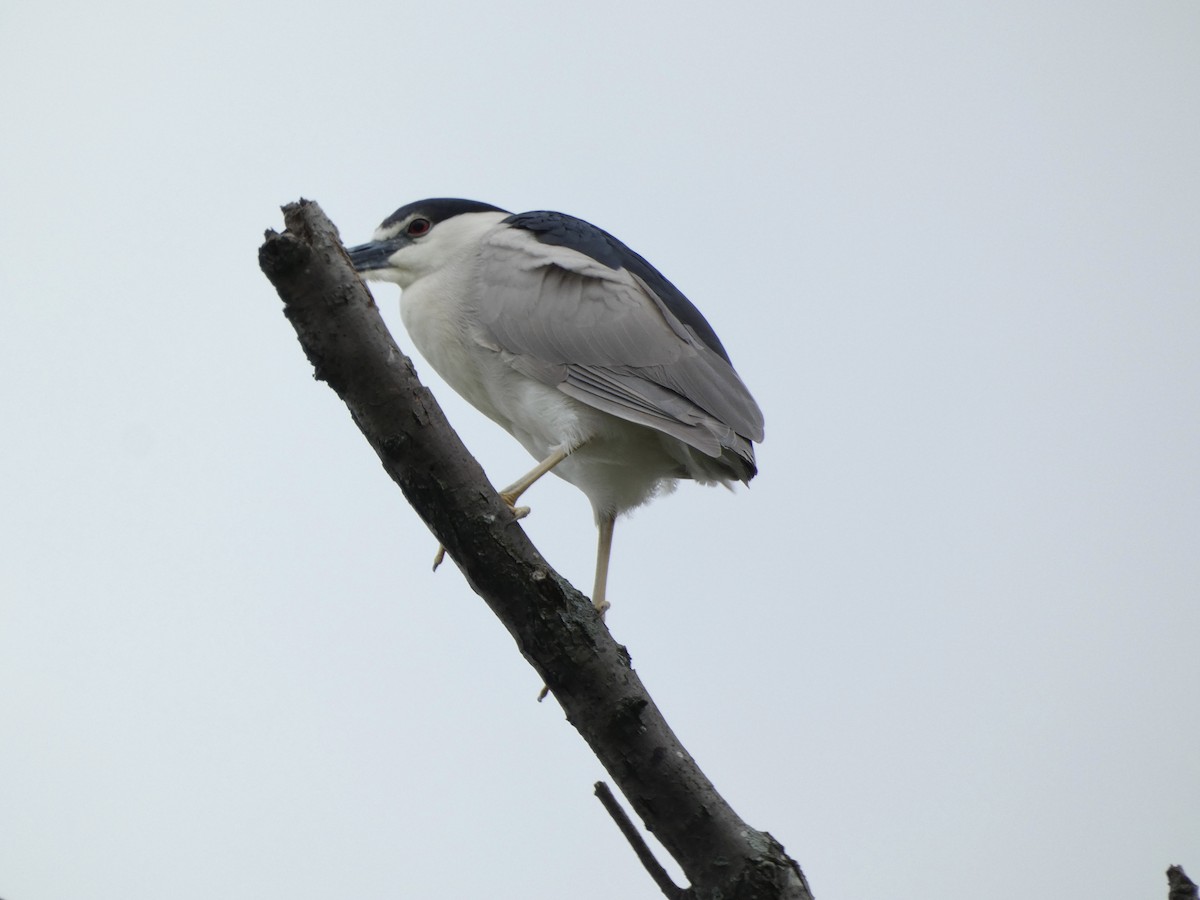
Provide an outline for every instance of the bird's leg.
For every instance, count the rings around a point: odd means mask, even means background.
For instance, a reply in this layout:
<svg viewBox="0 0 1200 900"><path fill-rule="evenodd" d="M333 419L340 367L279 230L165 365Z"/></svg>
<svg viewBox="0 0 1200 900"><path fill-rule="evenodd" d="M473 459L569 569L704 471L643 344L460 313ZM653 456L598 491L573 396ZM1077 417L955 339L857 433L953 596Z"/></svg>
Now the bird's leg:
<svg viewBox="0 0 1200 900"><path fill-rule="evenodd" d="M598 542L597 561L593 594L593 603L602 621L610 605L606 598L606 591L608 571L611 554L615 517L615 513L605 513L599 519L598 524L599 538Z"/></svg>
<svg viewBox="0 0 1200 900"><path fill-rule="evenodd" d="M515 505L520 496L542 477L565 459L576 448L556 450L527 474L500 492L500 497L510 508L516 519L521 519L529 515L530 509L526 507L519 507ZM438 568L444 560L445 554L445 546L439 545L433 565L433 571Z"/></svg>
<svg viewBox="0 0 1200 900"><path fill-rule="evenodd" d="M597 563L593 593L593 604L601 620L604 621L605 615L611 604L605 599L607 578L615 520L615 513L604 513L598 521L599 540L598 544ZM536 699L540 704L549 693L549 687L544 685Z"/></svg>
<svg viewBox="0 0 1200 900"><path fill-rule="evenodd" d="M516 500L537 481L565 459L572 450L558 449L524 476L500 492L500 496L512 509L517 518L522 518L530 512L527 507L515 507Z"/></svg>

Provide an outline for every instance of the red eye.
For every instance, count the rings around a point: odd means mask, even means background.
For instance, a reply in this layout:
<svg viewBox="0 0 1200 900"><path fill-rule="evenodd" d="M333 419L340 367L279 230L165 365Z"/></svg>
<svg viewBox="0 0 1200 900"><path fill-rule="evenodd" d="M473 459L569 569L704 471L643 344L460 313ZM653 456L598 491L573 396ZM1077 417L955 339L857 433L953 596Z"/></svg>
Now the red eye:
<svg viewBox="0 0 1200 900"><path fill-rule="evenodd" d="M418 237L428 233L433 224L427 219L423 218L416 218L410 222L406 228L406 234L410 237Z"/></svg>

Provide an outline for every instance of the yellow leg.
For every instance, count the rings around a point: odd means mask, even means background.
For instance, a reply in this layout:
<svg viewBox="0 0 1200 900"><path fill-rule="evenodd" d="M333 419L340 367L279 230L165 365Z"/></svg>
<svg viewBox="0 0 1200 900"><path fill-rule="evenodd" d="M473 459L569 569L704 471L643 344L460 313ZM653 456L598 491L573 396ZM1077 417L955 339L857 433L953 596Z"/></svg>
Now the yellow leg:
<svg viewBox="0 0 1200 900"><path fill-rule="evenodd" d="M599 521L598 526L599 534L596 571L593 593L593 604L603 622L610 605L605 597L609 564L615 520L615 515L605 514ZM549 692L548 686L543 686L537 698L539 703L543 701Z"/></svg>
<svg viewBox="0 0 1200 900"><path fill-rule="evenodd" d="M561 449L554 452L523 477L500 492L501 498L511 507L515 508L516 500L537 481L565 459L571 451Z"/></svg>
<svg viewBox="0 0 1200 900"><path fill-rule="evenodd" d="M599 534L595 580L593 595L593 603L602 620L610 606L606 598L607 579L612 547L612 543L615 520L615 514L606 514L600 518L598 525Z"/></svg>

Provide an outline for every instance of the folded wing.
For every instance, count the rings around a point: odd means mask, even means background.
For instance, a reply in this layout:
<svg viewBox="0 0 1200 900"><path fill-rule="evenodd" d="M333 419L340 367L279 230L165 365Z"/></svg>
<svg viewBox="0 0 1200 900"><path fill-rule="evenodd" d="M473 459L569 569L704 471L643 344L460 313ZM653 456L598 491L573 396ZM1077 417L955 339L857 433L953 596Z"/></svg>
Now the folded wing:
<svg viewBox="0 0 1200 900"><path fill-rule="evenodd" d="M763 439L763 415L700 313L656 270L605 232L582 221L555 213L532 213L510 218L509 225L537 216L524 227L496 229L483 243L474 272L481 282L479 318L487 339L511 356L511 364L519 371L602 411L660 431L727 465L732 476L747 481L755 472L752 442Z"/></svg>

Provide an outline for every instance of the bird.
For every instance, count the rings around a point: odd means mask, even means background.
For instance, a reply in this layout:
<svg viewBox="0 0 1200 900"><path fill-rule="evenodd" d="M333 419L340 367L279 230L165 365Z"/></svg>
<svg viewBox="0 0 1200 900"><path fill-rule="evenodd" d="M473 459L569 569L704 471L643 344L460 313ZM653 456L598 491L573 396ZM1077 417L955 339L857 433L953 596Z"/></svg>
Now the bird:
<svg viewBox="0 0 1200 900"><path fill-rule="evenodd" d="M355 270L365 279L399 284L401 319L416 349L447 384L483 414L501 426L538 461L534 468L500 492L519 519L529 511L516 501L549 471L580 489L591 503L598 532L593 604L602 621L610 605L607 588L615 520L674 487L680 479L728 487L750 481L757 472L754 445L764 439L764 416L713 329L692 302L649 262L605 230L571 215L545 210L514 213L483 202L454 198L432 198L404 205L384 219L369 242L347 249Z"/></svg>

